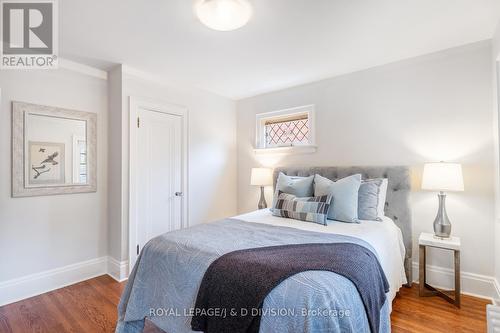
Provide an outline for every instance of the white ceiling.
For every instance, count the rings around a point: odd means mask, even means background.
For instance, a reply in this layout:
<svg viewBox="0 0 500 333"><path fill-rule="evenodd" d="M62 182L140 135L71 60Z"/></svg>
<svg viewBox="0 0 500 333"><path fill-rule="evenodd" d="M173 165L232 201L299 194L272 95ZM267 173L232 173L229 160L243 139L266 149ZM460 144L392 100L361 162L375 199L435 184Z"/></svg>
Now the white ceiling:
<svg viewBox="0 0 500 333"><path fill-rule="evenodd" d="M233 99L238 99L313 81L481 40L491 38L496 25L500 18L500 0L251 0L255 14L248 25L236 31L222 32L210 30L197 21L192 12L192 0L60 0L60 52L63 57L105 69L115 63L123 63L137 69L164 77L168 81L202 88Z"/></svg>

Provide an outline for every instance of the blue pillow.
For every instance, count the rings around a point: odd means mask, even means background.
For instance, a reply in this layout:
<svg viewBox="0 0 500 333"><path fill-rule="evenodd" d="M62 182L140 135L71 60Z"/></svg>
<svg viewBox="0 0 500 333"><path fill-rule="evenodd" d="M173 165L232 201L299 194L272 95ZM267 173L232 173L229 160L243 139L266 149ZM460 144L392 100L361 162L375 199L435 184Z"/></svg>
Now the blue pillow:
<svg viewBox="0 0 500 333"><path fill-rule="evenodd" d="M314 196L332 195L332 202L328 214L328 219L352 223L359 223L358 216L358 193L361 183L361 174L357 174L334 181L316 174L314 180Z"/></svg>
<svg viewBox="0 0 500 333"><path fill-rule="evenodd" d="M361 220L369 220L380 221L383 219L388 182L388 178L379 178L373 179L363 180L359 189L358 202L358 218Z"/></svg>
<svg viewBox="0 0 500 333"><path fill-rule="evenodd" d="M275 208L278 197L280 192L281 192L293 195L297 197L312 197L314 192L313 186L314 176L304 177L292 176L288 176L281 172L280 173L277 179L275 192L273 199L273 203L271 207L271 210Z"/></svg>

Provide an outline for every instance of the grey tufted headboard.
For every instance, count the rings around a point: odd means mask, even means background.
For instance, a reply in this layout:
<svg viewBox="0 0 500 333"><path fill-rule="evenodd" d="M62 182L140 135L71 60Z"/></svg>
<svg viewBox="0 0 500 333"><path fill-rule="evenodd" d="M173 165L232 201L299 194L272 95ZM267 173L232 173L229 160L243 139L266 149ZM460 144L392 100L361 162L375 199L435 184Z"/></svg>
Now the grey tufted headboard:
<svg viewBox="0 0 500 333"><path fill-rule="evenodd" d="M411 260L412 254L412 229L411 212L409 202L409 198L411 187L410 183L409 168L400 166L388 166L390 167L376 166L374 167L367 166L363 167L280 167L274 169L274 187L275 187L278 174L282 172L287 175L294 176L308 176L317 174L333 180L345 177L357 173L362 174L363 179L376 178L388 178L388 185L387 196L385 206L385 215L391 218L402 231L406 253L404 265L408 282L410 285L412 280L412 264Z"/></svg>

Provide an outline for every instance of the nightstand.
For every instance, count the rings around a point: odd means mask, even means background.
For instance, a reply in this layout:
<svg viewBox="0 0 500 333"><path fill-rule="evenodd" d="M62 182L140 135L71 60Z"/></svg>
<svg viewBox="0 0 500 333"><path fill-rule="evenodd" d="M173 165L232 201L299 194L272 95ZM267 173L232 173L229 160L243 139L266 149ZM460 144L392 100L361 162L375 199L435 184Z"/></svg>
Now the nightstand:
<svg viewBox="0 0 500 333"><path fill-rule="evenodd" d="M436 237L430 233L421 233L419 240L419 296L438 296L443 298L457 307L460 308L460 251L461 245L459 237L452 237L444 239ZM453 251L454 256L455 291L441 291L431 286L426 283L426 247L434 247ZM454 293L454 298L449 296L450 293Z"/></svg>

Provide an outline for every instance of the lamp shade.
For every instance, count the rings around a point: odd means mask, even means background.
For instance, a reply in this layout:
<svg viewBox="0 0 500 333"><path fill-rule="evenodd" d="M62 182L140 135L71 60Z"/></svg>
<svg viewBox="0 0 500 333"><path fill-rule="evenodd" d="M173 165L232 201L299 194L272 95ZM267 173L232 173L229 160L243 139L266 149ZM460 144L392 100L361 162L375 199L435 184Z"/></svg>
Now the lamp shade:
<svg viewBox="0 0 500 333"><path fill-rule="evenodd" d="M265 186L272 185L273 183L273 170L269 168L252 168L251 175L251 185L260 186Z"/></svg>
<svg viewBox="0 0 500 333"><path fill-rule="evenodd" d="M451 163L440 162L436 163L426 163L424 166L422 185L422 189L426 190L443 191L464 191L464 185L461 165L457 163Z"/></svg>

